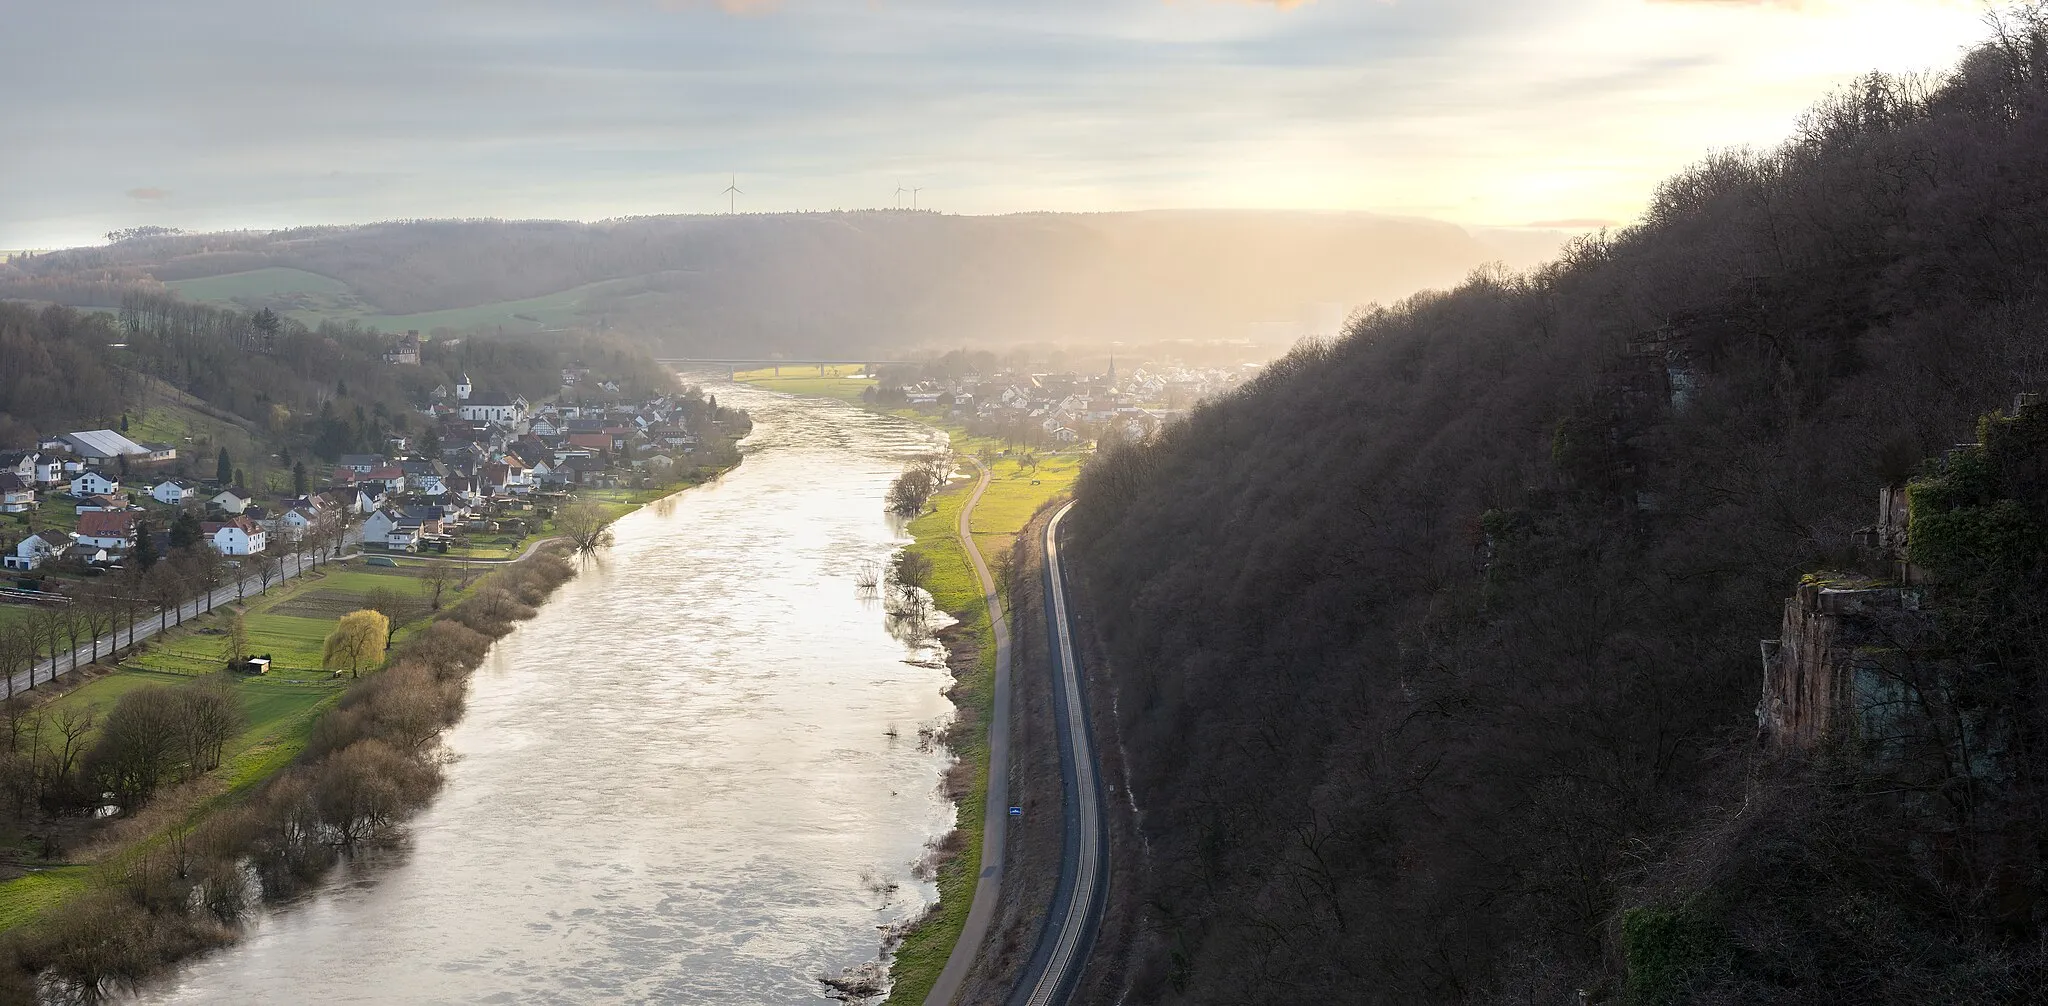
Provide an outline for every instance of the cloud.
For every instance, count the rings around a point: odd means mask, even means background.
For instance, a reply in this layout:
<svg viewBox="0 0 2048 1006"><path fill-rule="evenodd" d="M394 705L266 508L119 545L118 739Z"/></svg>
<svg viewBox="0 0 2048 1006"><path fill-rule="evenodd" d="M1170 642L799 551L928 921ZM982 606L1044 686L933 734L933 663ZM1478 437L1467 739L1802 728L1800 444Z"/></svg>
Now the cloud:
<svg viewBox="0 0 2048 1006"><path fill-rule="evenodd" d="M167 189L152 187L145 187L127 190L126 195L132 199L144 201L157 201L162 200L170 196L171 192Z"/></svg>

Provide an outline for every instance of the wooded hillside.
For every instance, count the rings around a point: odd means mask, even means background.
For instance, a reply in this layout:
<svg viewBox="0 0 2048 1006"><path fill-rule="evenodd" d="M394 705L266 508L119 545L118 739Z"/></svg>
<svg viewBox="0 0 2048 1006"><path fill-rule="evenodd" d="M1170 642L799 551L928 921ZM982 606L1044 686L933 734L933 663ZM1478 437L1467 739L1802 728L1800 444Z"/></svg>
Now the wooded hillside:
<svg viewBox="0 0 2048 1006"><path fill-rule="evenodd" d="M1950 656L1983 683L1973 708L2013 725L1981 767L1917 773L1911 794L1845 752L1783 757L1758 748L1759 639L1776 636L1783 601L1803 572L1854 565L1849 533L1874 519L1876 492L1972 436L1979 417L2048 381L2048 17L2021 13L1940 81L1871 77L1819 104L1779 150L1716 155L1666 182L1641 226L1571 247L1557 263L1527 275L1488 275L1362 319L1339 341L1294 352L1240 394L1201 408L1153 445L1100 457L1081 482L1071 544L1104 635L1143 836L1133 946L1109 948L1139 1002L2038 1003L2048 988L2044 959L2043 643L2039 632L1981 631L1946 613L1967 611L2038 626L2045 576L2037 498L2003 544L2005 604L1942 608Z"/></svg>
<svg viewBox="0 0 2048 1006"><path fill-rule="evenodd" d="M190 304L162 294L130 293L118 314L0 302L0 447L33 447L36 437L84 428L115 427L141 415L153 401L152 388L170 389L267 442L329 460L347 451L382 452L386 438L424 425L415 410L429 403L436 386L451 387L467 372L477 388L542 399L561 391L562 369L576 364L591 371L593 381L621 381L621 394L645 395L671 380L646 354L614 337L585 333L487 336L425 343L419 364L393 366L383 360L397 338L331 322L313 329L263 312L254 314Z"/></svg>
<svg viewBox="0 0 2048 1006"><path fill-rule="evenodd" d="M1485 261L1529 261L1557 245L1554 232L1501 232L1482 239L1449 224L1357 214L1206 211L977 217L905 212L865 212L633 218L592 223L541 221L412 221L263 233L142 236L100 247L48 253L0 266L0 295L88 305L115 304L122 291L269 269L303 270L298 282L266 291L260 282L232 294L233 307L268 307L307 322L398 316L545 297L552 303L514 307L505 321L539 328L604 327L648 337L662 351L700 355L845 354L926 346L997 345L1017 341L1140 341L1165 334L1184 339L1243 339L1272 324L1283 346L1309 321L1332 327L1353 307L1456 281Z"/></svg>

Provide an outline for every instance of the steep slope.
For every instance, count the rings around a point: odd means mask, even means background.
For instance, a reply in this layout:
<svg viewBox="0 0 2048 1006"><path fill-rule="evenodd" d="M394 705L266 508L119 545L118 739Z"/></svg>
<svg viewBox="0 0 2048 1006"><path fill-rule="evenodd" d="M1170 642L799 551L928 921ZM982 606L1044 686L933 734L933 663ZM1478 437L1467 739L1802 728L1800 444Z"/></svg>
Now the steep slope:
<svg viewBox="0 0 2048 1006"><path fill-rule="evenodd" d="M1359 320L1339 342L1294 352L1239 395L1203 408L1152 445L1103 456L1084 476L1071 544L1103 634L1145 847L1135 894L1120 905L1145 935L1100 952L1127 969L1133 1002L1575 1002L1875 1001L2017 1002L2042 993L2040 749L2025 734L1997 754L2012 797L2035 816L2010 834L2000 882L1950 869L1953 836L1882 801L1819 812L1877 788L1855 768L1757 754L1758 639L1775 635L1782 599L1801 572L1854 562L1848 532L1870 520L1875 490L1970 434L1975 418L2048 381L2048 19L2019 15L1937 87L1875 76L1819 104L1779 151L1719 155L1668 181L1642 226L1578 246L1531 276L1491 275ZM2042 653L1973 654L2038 687ZM2040 581L2044 556L2030 538L2024 575Z"/></svg>

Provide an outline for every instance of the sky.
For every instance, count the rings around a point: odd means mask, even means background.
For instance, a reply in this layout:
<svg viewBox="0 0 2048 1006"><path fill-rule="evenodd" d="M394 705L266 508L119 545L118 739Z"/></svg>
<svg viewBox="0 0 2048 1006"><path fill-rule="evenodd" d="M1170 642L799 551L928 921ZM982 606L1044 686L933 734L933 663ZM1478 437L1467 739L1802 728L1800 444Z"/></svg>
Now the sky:
<svg viewBox="0 0 2048 1006"><path fill-rule="evenodd" d="M1941 70L1984 33L1984 7L1971 0L454 0L180 0L0 0L0 60L10 82L0 97L0 250L95 244L111 229L148 224L211 231L428 217L573 218L724 211L733 177L740 211L830 210L911 204L956 213L1215 207L1372 211L1483 226L1622 224L1638 214L1660 178L1715 148L1776 143L1812 101L1861 72Z"/></svg>

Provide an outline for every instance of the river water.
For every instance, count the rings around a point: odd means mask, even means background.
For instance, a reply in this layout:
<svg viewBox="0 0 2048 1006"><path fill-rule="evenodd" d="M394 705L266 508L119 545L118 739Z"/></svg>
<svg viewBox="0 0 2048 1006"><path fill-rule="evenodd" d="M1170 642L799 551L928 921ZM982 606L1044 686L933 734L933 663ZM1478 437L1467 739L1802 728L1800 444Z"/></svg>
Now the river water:
<svg viewBox="0 0 2048 1006"><path fill-rule="evenodd" d="M907 458L942 442L930 429L823 400L797 399L719 381L706 387L756 420L743 464L722 479L619 520L615 546L500 643L473 680L467 717L445 737L453 757L444 791L415 822L408 847L345 868L314 894L268 911L236 946L194 961L138 999L150 1003L799 1003L823 998L818 978L877 960L884 929L919 913L936 894L913 874L927 842L951 828L954 808L937 793L946 755L920 743L919 732L951 714L934 654L893 636L884 612L855 586L864 566L883 563L906 539L883 512L882 493Z"/></svg>

